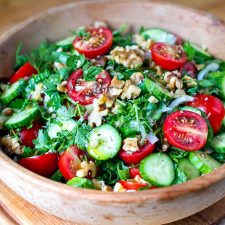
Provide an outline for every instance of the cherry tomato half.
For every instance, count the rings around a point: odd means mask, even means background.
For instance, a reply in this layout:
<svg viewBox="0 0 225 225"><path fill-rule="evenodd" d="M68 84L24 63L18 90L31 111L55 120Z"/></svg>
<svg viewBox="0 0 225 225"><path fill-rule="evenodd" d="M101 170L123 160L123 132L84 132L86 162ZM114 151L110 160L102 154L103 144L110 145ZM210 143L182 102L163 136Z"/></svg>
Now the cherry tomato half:
<svg viewBox="0 0 225 225"><path fill-rule="evenodd" d="M109 51L113 43L113 36L112 31L106 28L100 27L101 28L92 29L88 30L89 36L87 37L78 37L73 41L73 45L76 50L80 53L85 55L85 56L90 59L104 54Z"/></svg>
<svg viewBox="0 0 225 225"><path fill-rule="evenodd" d="M187 59L186 55L181 46L176 45L172 46L169 45L165 43L161 43L160 42L153 44L151 47L152 58L155 63L163 68L163 69L168 70L174 70L179 68L182 67L187 60Z"/></svg>
<svg viewBox="0 0 225 225"><path fill-rule="evenodd" d="M155 148L155 144L150 144L152 143L148 142L142 146L139 146L139 151L135 152L131 154L130 154L126 151L122 149L119 153L120 158L125 162L129 164L136 164L140 163L140 161L153 152L154 148Z"/></svg>
<svg viewBox="0 0 225 225"><path fill-rule="evenodd" d="M45 177L50 177L57 169L58 159L58 155L55 153L47 153L45 154L36 156L25 158L20 159L18 162L20 165L36 173Z"/></svg>
<svg viewBox="0 0 225 225"><path fill-rule="evenodd" d="M225 110L222 101L216 97L211 95L203 94L199 94L194 97L194 101L188 103L189 106L197 108L205 112L213 129L215 135L218 131L219 131L222 124L222 121L225 115Z"/></svg>
<svg viewBox="0 0 225 225"><path fill-rule="evenodd" d="M131 167L130 169L129 167L130 178L133 179L137 176L137 175L141 177L141 175L139 169L140 168L135 167Z"/></svg>
<svg viewBox="0 0 225 225"><path fill-rule="evenodd" d="M28 147L32 148L34 147L33 140L35 140L36 139L38 135L38 131L42 128L42 126L38 121L34 121L31 128L25 128L27 127L22 128L22 130L20 132L20 137L22 144Z"/></svg>
<svg viewBox="0 0 225 225"><path fill-rule="evenodd" d="M37 70L28 62L24 64L21 68L16 71L14 75L10 78L10 83L14 83L15 82L21 78L27 78L32 75L35 74L37 74Z"/></svg>
<svg viewBox="0 0 225 225"><path fill-rule="evenodd" d="M129 181L120 180L118 181L125 189L130 190L137 190L141 188L144 188L148 186L148 184L137 183L139 182L129 180Z"/></svg>
<svg viewBox="0 0 225 225"><path fill-rule="evenodd" d="M74 71L70 76L67 83L67 88L69 97L75 101L79 102L79 104L84 105L92 104L94 99L95 98L96 98L107 89L111 82L111 78L108 73L104 70L98 75L96 77L96 81L86 81L82 78L83 74L83 70L81 69L77 69L79 70Z"/></svg>
<svg viewBox="0 0 225 225"><path fill-rule="evenodd" d="M208 127L206 122L204 118L196 113L188 111L176 111L169 115L166 119L164 123L163 129L165 137L171 145L183 150L190 151L195 151L200 149L205 146L205 145L207 141L208 131Z"/></svg>
<svg viewBox="0 0 225 225"><path fill-rule="evenodd" d="M60 171L64 177L65 179L69 180L76 176L76 172L80 169L80 164L85 155L85 152L79 149L77 146L73 145L74 146L71 146L65 151L63 153L60 157L59 159L58 166Z"/></svg>

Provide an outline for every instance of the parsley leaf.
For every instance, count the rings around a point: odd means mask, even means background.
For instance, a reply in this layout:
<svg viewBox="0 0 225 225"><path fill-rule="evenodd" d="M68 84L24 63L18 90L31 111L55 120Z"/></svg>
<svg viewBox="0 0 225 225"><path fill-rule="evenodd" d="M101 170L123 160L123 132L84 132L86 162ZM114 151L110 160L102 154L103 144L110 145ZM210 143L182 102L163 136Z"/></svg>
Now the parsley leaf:
<svg viewBox="0 0 225 225"><path fill-rule="evenodd" d="M65 106L63 106L59 108L56 113L60 121L61 120L68 120L75 116L76 115L75 112L74 108L70 106L67 110L67 107Z"/></svg>
<svg viewBox="0 0 225 225"><path fill-rule="evenodd" d="M184 50L186 53L188 57L189 62L190 61L193 61L195 56L195 50L191 45L189 41L186 41L183 46Z"/></svg>
<svg viewBox="0 0 225 225"><path fill-rule="evenodd" d="M37 138L33 141L34 145L35 145L35 149L37 149L39 153L44 153L50 150L50 139L48 135L47 130L40 129L42 130L39 130Z"/></svg>
<svg viewBox="0 0 225 225"><path fill-rule="evenodd" d="M73 55L68 58L66 62L66 64L69 68L72 72L73 71L81 67L83 67L81 66L85 63L86 59L85 61L85 56L81 54L77 54L79 55Z"/></svg>

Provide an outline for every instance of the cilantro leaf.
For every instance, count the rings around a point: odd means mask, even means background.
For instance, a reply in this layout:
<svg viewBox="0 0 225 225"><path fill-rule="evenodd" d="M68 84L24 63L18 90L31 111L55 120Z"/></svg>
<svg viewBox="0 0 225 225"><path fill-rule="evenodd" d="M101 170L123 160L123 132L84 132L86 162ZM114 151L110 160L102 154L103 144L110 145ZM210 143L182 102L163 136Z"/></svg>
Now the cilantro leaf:
<svg viewBox="0 0 225 225"><path fill-rule="evenodd" d="M39 153L44 153L50 150L50 139L48 135L47 130L40 129L38 132L38 135L36 139L34 141L33 139L34 146L35 144L35 149L38 150Z"/></svg>
<svg viewBox="0 0 225 225"><path fill-rule="evenodd" d="M85 62L85 56L81 54L77 54L79 55L73 55L68 58L66 64L69 68L72 72L73 71L81 67L82 67L82 66Z"/></svg>

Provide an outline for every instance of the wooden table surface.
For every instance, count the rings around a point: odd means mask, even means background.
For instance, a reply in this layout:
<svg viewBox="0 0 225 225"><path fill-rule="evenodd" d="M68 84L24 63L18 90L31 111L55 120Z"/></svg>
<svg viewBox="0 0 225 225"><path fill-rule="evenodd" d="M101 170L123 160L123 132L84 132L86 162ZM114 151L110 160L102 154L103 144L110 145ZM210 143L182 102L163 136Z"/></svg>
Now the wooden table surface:
<svg viewBox="0 0 225 225"><path fill-rule="evenodd" d="M40 210L13 193L4 183L0 181L0 225L31 224L39 225L40 224L47 225L45 224L64 225L73 225L71 223L52 216ZM0 0L0 35L6 30L25 19L48 8L60 5L65 3L74 2L73 0L40 0L36 1L32 0ZM216 224L225 225L225 219L220 220L225 214L225 198L213 206L193 216L177 222L170 225L211 225ZM225 0L167 0L167 2L183 4L183 5L207 11L225 20ZM29 222L28 218L32 218L33 219ZM16 204L12 204L16 201Z"/></svg>

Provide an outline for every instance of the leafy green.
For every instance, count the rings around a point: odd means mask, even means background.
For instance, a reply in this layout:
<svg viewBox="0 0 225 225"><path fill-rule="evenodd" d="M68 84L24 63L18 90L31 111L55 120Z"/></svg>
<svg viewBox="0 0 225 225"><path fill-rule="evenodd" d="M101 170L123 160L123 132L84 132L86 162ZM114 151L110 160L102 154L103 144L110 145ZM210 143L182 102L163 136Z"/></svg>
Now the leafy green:
<svg viewBox="0 0 225 225"><path fill-rule="evenodd" d="M173 184L180 184L186 182L188 180L186 175L176 164L175 167L175 172L176 176L174 182L173 180Z"/></svg>
<svg viewBox="0 0 225 225"><path fill-rule="evenodd" d="M114 158L114 159L106 161L97 161L96 159L96 164L100 169L100 175L96 178L99 180L104 180L106 184L112 186L120 179L117 169L117 163L121 161L121 160Z"/></svg>
<svg viewBox="0 0 225 225"><path fill-rule="evenodd" d="M169 156L176 162L180 161L179 160L179 159L184 158L188 156L189 152L177 149L178 148L171 148L169 152Z"/></svg>
<svg viewBox="0 0 225 225"><path fill-rule="evenodd" d="M119 176L120 179L123 180L127 180L130 176L129 172L129 168L127 166L126 167L122 161L120 162L118 162L117 165L117 172Z"/></svg>
<svg viewBox="0 0 225 225"><path fill-rule="evenodd" d="M63 177L63 176L60 171L59 168L50 178L51 180L58 181L58 182L62 181Z"/></svg>
<svg viewBox="0 0 225 225"><path fill-rule="evenodd" d="M36 153L35 149L33 149L29 147L24 147L23 149L23 153L18 157L23 158L34 156Z"/></svg>
<svg viewBox="0 0 225 225"><path fill-rule="evenodd" d="M24 44L20 43L17 48L16 53L16 62L14 68L16 70L17 70L21 67L27 62L29 61L29 60L28 56L24 55L21 54L21 52L23 45Z"/></svg>
<svg viewBox="0 0 225 225"><path fill-rule="evenodd" d="M50 145L51 141L48 135L47 130L40 129L38 132L38 135L36 139L34 141L33 139L34 146L35 144L35 148L40 154L40 152L42 153L49 152L47 151L51 150Z"/></svg>
<svg viewBox="0 0 225 225"><path fill-rule="evenodd" d="M86 60L85 59L84 55L80 54L76 54L71 56L67 59L66 64L69 68L72 72L73 71L81 67L82 67Z"/></svg>
<svg viewBox="0 0 225 225"><path fill-rule="evenodd" d="M67 185L78 188L94 189L95 189L94 184L92 181L86 178L76 177L73 178L66 183Z"/></svg>
<svg viewBox="0 0 225 225"><path fill-rule="evenodd" d="M189 41L186 41L183 46L183 48L187 55L189 61L193 61L195 56L195 50L191 45Z"/></svg>
<svg viewBox="0 0 225 225"><path fill-rule="evenodd" d="M87 81L89 81L96 80L96 76L102 72L103 68L99 66L90 66L91 65L85 64L89 66L86 67L83 67L83 78Z"/></svg>
<svg viewBox="0 0 225 225"><path fill-rule="evenodd" d="M74 108L71 106L67 109L67 107L65 106L61 106L56 112L57 116L59 119L60 120L68 120L75 116L76 115L75 112Z"/></svg>

